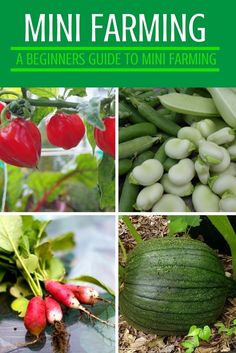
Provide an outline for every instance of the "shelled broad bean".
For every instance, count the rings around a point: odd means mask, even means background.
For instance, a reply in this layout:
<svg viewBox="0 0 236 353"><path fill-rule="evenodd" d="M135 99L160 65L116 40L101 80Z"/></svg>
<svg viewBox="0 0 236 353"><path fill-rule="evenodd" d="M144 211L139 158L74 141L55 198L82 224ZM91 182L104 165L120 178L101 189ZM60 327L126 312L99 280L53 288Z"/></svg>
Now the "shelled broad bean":
<svg viewBox="0 0 236 353"><path fill-rule="evenodd" d="M215 212L219 211L228 212L236 212L236 90L229 88L190 88L182 88L138 89L122 88L120 92L120 117L119 121L120 131L119 147L120 169L120 212L141 211L166 212L187 212L191 211L202 212Z"/></svg>

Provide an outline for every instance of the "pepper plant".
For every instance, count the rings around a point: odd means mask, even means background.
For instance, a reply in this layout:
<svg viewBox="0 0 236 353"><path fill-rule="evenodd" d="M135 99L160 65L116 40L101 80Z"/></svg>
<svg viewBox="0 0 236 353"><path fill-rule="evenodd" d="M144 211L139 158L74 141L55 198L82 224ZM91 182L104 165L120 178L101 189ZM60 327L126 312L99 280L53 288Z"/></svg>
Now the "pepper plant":
<svg viewBox="0 0 236 353"><path fill-rule="evenodd" d="M47 210L70 211L110 211L114 209L115 188L114 182L115 131L114 108L114 89L97 89L91 94L91 89L79 88L10 88L0 90L0 111L1 115L0 136L0 166L4 171L0 176L0 196L2 200L1 211L42 211ZM64 169L61 159L59 171L52 171L55 164L55 158L47 159L52 166L44 169L45 159L42 163L41 157L46 155L50 149L42 149L42 142L51 148L52 152L59 156L68 154L65 150L77 147L85 136L90 147L90 153L80 153L72 152L73 160Z"/></svg>

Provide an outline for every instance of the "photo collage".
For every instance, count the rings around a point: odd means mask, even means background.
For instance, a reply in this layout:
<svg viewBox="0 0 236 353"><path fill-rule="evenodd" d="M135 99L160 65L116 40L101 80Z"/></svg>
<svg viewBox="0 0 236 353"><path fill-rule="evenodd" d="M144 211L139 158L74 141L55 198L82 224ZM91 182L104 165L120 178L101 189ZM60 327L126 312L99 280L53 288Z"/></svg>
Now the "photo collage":
<svg viewBox="0 0 236 353"><path fill-rule="evenodd" d="M2 87L0 94L0 353L29 353L33 351L48 353L210 353L236 352L236 245L236 88L174 87L133 88L99 87Z"/></svg>

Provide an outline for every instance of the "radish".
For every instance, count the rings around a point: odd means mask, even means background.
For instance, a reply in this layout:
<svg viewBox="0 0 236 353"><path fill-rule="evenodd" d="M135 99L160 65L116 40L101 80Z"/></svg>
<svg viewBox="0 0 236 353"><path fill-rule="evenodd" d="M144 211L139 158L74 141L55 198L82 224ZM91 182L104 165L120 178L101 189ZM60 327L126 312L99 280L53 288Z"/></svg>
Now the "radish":
<svg viewBox="0 0 236 353"><path fill-rule="evenodd" d="M79 302L71 290L62 284L56 281L51 280L47 280L43 283L45 284L45 288L54 298L67 307L76 309L80 309L81 306Z"/></svg>
<svg viewBox="0 0 236 353"><path fill-rule="evenodd" d="M30 333L38 338L42 331L45 329L46 325L46 314L45 303L43 299L39 296L36 296L29 301L24 319L24 324L26 328Z"/></svg>
<svg viewBox="0 0 236 353"><path fill-rule="evenodd" d="M99 318L92 313L80 304L79 300L77 299L71 289L66 286L56 281L51 280L47 280L43 283L45 284L45 288L56 300L60 302L67 307L81 310L82 311L88 315L89 317L106 324L109 325L113 326L106 321Z"/></svg>
<svg viewBox="0 0 236 353"><path fill-rule="evenodd" d="M71 284L66 284L65 286L71 290L74 294L81 304L93 305L94 304L100 300L99 295L99 293L94 289L90 287L84 286L78 286Z"/></svg>
<svg viewBox="0 0 236 353"><path fill-rule="evenodd" d="M62 310L60 305L57 301L50 297L46 297L45 299L46 315L47 321L54 326L55 322L61 322L63 315Z"/></svg>

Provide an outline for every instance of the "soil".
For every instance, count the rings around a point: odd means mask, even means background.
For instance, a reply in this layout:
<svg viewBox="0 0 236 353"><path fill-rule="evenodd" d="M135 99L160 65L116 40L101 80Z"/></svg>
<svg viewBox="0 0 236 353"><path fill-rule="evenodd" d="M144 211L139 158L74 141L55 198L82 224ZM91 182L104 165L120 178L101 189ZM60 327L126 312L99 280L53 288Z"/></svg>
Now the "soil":
<svg viewBox="0 0 236 353"><path fill-rule="evenodd" d="M64 323L62 322L55 322L54 326L54 330L52 336L52 344L53 352L56 353L68 353L69 349L69 339L70 337L66 329L66 327Z"/></svg>
<svg viewBox="0 0 236 353"><path fill-rule="evenodd" d="M120 314L119 321L119 349L120 353L184 353L185 351L181 345L181 343L186 337L178 336L162 337L151 334L146 334L141 331L139 331L128 325L124 318ZM143 240L147 240L151 238L163 237L167 235L168 231L168 221L166 216L132 216L130 218L133 224L141 236ZM224 333L219 335L217 328L213 326L212 331L212 337L210 342L203 342L199 347L195 349L195 353L214 353L229 352L236 348L236 336L228 336ZM227 301L223 315L218 319L225 324L228 328L236 317L236 298ZM125 248L127 253L134 248L136 244L134 240L128 232L125 225L121 219L119 225L119 236ZM225 269L226 275L230 276L232 272L231 261L231 257L229 256L218 254L224 265ZM119 256L120 265L124 265L124 260L120 251ZM199 237L201 240L201 236L199 233Z"/></svg>

